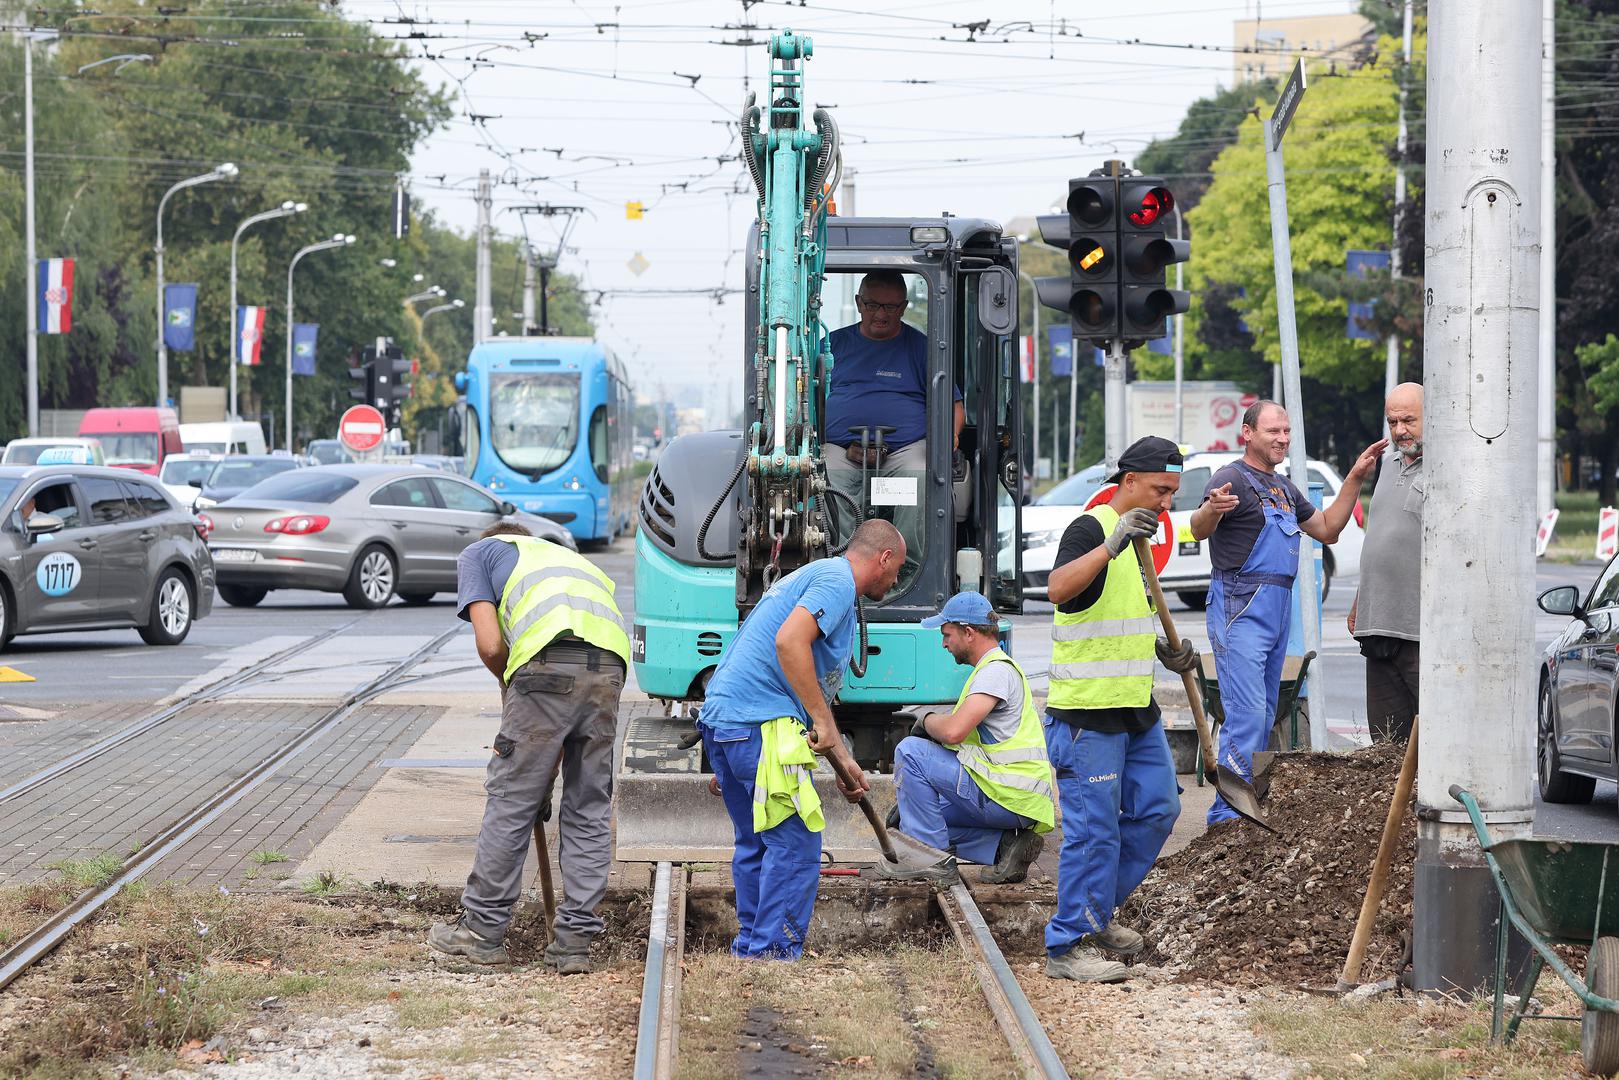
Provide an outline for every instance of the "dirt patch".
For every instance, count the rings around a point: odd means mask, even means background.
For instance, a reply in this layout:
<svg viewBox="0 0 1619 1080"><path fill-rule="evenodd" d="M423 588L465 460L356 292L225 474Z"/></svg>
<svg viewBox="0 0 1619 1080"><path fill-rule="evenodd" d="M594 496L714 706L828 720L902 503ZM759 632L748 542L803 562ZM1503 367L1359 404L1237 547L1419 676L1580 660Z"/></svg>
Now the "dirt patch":
<svg viewBox="0 0 1619 1080"><path fill-rule="evenodd" d="M1143 932L1154 945L1147 962L1167 965L1188 978L1212 978L1237 984L1333 984L1338 976L1359 911L1400 766L1403 747L1383 743L1351 754L1297 754L1277 758L1266 808L1273 835L1245 821L1218 826L1175 855L1162 859L1119 915L1122 922ZM1415 814L1408 808L1361 979L1368 982L1388 977L1400 966L1411 926Z"/></svg>

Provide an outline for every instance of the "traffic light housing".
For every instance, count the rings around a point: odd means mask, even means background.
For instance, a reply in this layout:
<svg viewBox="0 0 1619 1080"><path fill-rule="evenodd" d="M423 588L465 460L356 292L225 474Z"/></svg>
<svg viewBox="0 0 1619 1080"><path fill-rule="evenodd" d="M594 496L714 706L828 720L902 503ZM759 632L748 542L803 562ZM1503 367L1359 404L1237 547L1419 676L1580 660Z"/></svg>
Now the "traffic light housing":
<svg viewBox="0 0 1619 1080"><path fill-rule="evenodd" d="M382 413L389 428L401 425L403 403L412 396L413 390L409 377L416 374L418 366L416 361L405 358L402 349L387 338L377 338L375 345L366 347L361 354L362 366L349 368L349 376L360 384L349 389L351 398L373 405Z"/></svg>
<svg viewBox="0 0 1619 1080"><path fill-rule="evenodd" d="M349 377L356 383L348 389L351 399L368 404L374 404L376 399L376 390L374 356L374 351L368 349L363 352L361 366L348 368Z"/></svg>
<svg viewBox="0 0 1619 1080"><path fill-rule="evenodd" d="M1044 215L1037 219L1043 241L1067 251L1070 272L1067 278L1039 278L1035 283L1039 302L1070 315L1075 346L1084 341L1099 347L1119 336L1119 273L1118 180L1110 175L1070 179L1065 214Z"/></svg>
<svg viewBox="0 0 1619 1080"><path fill-rule="evenodd" d="M1189 292L1167 288L1167 267L1190 259L1190 242L1172 238L1169 228L1174 210L1174 196L1160 177L1129 177L1118 180L1119 264L1119 334L1126 350L1166 335L1168 317L1186 312L1189 307Z"/></svg>

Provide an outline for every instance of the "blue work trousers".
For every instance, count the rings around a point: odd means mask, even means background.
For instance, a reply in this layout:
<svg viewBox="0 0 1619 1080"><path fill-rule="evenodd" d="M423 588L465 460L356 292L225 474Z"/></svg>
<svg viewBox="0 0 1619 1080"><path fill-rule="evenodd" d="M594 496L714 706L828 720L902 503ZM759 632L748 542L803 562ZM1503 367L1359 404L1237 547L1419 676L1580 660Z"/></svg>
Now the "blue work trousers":
<svg viewBox="0 0 1619 1080"><path fill-rule="evenodd" d="M951 849L959 859L986 864L995 863L1000 840L1007 831L1027 827L1032 822L990 799L961 764L957 754L932 740L910 735L895 746L895 778L902 830L923 843L941 850Z"/></svg>
<svg viewBox="0 0 1619 1080"><path fill-rule="evenodd" d="M733 826L735 852L732 865L739 930L730 949L734 956L794 960L801 955L819 884L821 833L810 831L796 813L766 831L753 831L753 796L762 741L760 729L754 726L744 738L727 733L718 738L710 728L703 727L703 742Z"/></svg>
<svg viewBox="0 0 1619 1080"><path fill-rule="evenodd" d="M1238 591L1216 574L1210 584L1206 622L1215 657L1216 672L1224 719L1219 729L1217 752L1220 766L1250 781L1253 775L1252 754L1266 748L1275 722L1282 668L1286 654L1291 614L1291 589L1271 582ZM1218 796L1209 810L1207 820L1211 824L1236 818L1237 814Z"/></svg>
<svg viewBox="0 0 1619 1080"><path fill-rule="evenodd" d="M1139 734L1095 732L1047 716L1045 725L1048 754L1056 775L1061 802L1063 838L1059 862L1057 908L1045 931L1046 952L1053 957L1068 953L1083 937L1104 931L1116 910L1142 882L1169 836L1180 811L1179 792L1169 746L1161 723Z"/></svg>

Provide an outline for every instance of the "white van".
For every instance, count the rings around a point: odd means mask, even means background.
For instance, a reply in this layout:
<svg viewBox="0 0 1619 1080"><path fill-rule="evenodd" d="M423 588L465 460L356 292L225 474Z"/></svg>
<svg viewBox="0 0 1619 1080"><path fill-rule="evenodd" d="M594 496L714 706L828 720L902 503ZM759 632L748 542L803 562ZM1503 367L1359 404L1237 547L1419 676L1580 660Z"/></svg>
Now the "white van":
<svg viewBox="0 0 1619 1080"><path fill-rule="evenodd" d="M179 428L184 450L188 452L206 452L218 454L263 454L267 452L263 431L257 423L236 421L181 424Z"/></svg>

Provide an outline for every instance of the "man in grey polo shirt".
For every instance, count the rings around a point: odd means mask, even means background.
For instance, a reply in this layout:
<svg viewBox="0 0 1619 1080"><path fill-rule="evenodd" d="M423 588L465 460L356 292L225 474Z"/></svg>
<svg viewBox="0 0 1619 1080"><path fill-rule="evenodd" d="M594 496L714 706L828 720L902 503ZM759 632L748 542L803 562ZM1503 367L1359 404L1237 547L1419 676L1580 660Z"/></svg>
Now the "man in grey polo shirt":
<svg viewBox="0 0 1619 1080"><path fill-rule="evenodd" d="M1391 444L1384 457L1372 499L1361 560L1360 587L1348 617L1348 629L1357 639L1366 660L1366 692L1368 721L1373 740L1408 740L1418 704L1422 514L1425 496L1422 456L1423 389L1419 383L1402 383L1391 391L1385 404Z"/></svg>

